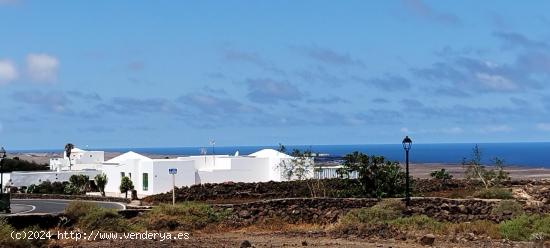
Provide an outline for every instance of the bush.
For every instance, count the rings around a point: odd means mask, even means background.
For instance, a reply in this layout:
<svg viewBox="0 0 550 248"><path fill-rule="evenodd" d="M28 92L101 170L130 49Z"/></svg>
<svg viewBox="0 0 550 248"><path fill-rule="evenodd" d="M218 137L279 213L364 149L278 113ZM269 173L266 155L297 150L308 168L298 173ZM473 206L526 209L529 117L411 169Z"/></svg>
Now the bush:
<svg viewBox="0 0 550 248"><path fill-rule="evenodd" d="M27 193L34 193L35 189L36 191L36 186L35 184L31 184L26 190Z"/></svg>
<svg viewBox="0 0 550 248"><path fill-rule="evenodd" d="M340 220L340 225L347 225L370 224L378 224L385 223L389 221L394 220L400 217L402 213L404 207L402 203L397 200L385 200L372 207L368 208L354 209L345 214Z"/></svg>
<svg viewBox="0 0 550 248"><path fill-rule="evenodd" d="M399 214L406 209L405 203L400 199L383 199L377 203L374 207L376 208L389 209L399 212Z"/></svg>
<svg viewBox="0 0 550 248"><path fill-rule="evenodd" d="M81 216L79 221L77 222L77 226L83 230L87 231L91 231L116 232L127 232L131 230L130 225L127 220L118 214L115 209L109 209L96 207L82 216Z"/></svg>
<svg viewBox="0 0 550 248"><path fill-rule="evenodd" d="M82 174L78 174L80 175L72 175L69 179L69 181L72 193L81 194L85 194L89 189L89 176Z"/></svg>
<svg viewBox="0 0 550 248"><path fill-rule="evenodd" d="M217 223L224 219L228 213L214 210L211 206L205 204L189 202L191 203L186 203L174 205L162 204L155 207L143 216L141 223L145 228L152 230L175 230L176 228L189 229L187 230L201 229L205 227L209 224Z"/></svg>
<svg viewBox="0 0 550 248"><path fill-rule="evenodd" d="M10 225L7 222L4 218L0 218L0 247L26 248L31 247L43 247L47 240L27 239L12 239L11 233L16 230ZM38 227L34 226L25 229L20 231L39 231Z"/></svg>
<svg viewBox="0 0 550 248"><path fill-rule="evenodd" d="M484 220L476 220L472 222L452 223L446 225L443 231L444 233L449 234L469 233L473 233L477 235L486 235L492 238L496 239L500 238L499 228L498 224L490 221Z"/></svg>
<svg viewBox="0 0 550 248"><path fill-rule="evenodd" d="M369 208L354 209L345 214L340 220L340 224L345 225L368 224L374 224L383 223L398 218L400 213L396 211L388 209L378 208L373 207Z"/></svg>
<svg viewBox="0 0 550 248"><path fill-rule="evenodd" d="M550 216L546 215L526 215L524 214L507 221L500 223L499 228L500 233L503 238L505 238L516 241L524 241L529 240L536 234L537 236L546 237L550 235Z"/></svg>
<svg viewBox="0 0 550 248"><path fill-rule="evenodd" d="M439 232L443 230L445 226L445 224L425 215L416 215L414 216L404 217L389 221L389 224L393 225L397 227L401 230L427 230L430 232Z"/></svg>
<svg viewBox="0 0 550 248"><path fill-rule="evenodd" d="M432 171L430 174L431 177L435 179L444 180L449 180L453 178L453 176L448 173L444 168L443 168L438 171Z"/></svg>
<svg viewBox="0 0 550 248"><path fill-rule="evenodd" d="M69 183L67 182L53 182L53 183L48 180L46 180L37 185L32 184L28 187L26 192L28 193L45 194L63 194L64 192L65 185Z"/></svg>
<svg viewBox="0 0 550 248"><path fill-rule="evenodd" d="M88 202L78 201L73 201L68 204L69 205L65 208L64 213L67 217L76 222L82 217L86 215L88 213L99 208L96 204Z"/></svg>
<svg viewBox="0 0 550 248"><path fill-rule="evenodd" d="M523 206L519 203L513 200L504 200L500 202L492 209L491 214L494 215L498 215L496 216L510 214L512 215L512 217L518 216L524 213Z"/></svg>
<svg viewBox="0 0 550 248"><path fill-rule="evenodd" d="M385 197L392 197L404 195L405 190L405 184L406 176L398 162L386 161L384 156L371 156L355 151L355 152L345 155L343 159L344 159L343 167L338 169L337 172L342 178L349 178L352 173L357 173L358 180L365 195L369 197L376 197L380 198Z"/></svg>
<svg viewBox="0 0 550 248"><path fill-rule="evenodd" d="M474 197L478 198L487 199L513 199L513 196L511 191L507 189L499 188L490 188L488 189L484 189L474 194Z"/></svg>
<svg viewBox="0 0 550 248"><path fill-rule="evenodd" d="M66 184L68 184L68 182L61 182L58 181L54 182L50 185L52 186L51 191L52 194L64 194L64 189Z"/></svg>
<svg viewBox="0 0 550 248"><path fill-rule="evenodd" d="M64 212L67 217L76 224L76 226L86 231L91 231L95 230L100 231L125 232L131 230L129 223L113 209L108 209L100 207L93 203L78 201L72 201L66 208Z"/></svg>

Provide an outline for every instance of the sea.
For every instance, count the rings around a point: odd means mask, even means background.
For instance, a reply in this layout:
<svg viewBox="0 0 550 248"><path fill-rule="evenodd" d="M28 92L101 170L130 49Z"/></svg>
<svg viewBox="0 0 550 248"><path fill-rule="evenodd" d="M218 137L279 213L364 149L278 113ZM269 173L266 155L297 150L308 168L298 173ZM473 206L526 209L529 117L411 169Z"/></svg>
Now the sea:
<svg viewBox="0 0 550 248"><path fill-rule="evenodd" d="M550 168L550 142L525 142L521 143L463 143L413 144L410 153L410 163L440 163L457 164L461 163L464 158L470 158L474 147L478 145L482 154L483 163L490 164L495 157L503 159L506 165L517 166L540 167ZM404 150L402 144L359 144L355 145L287 145L286 148L289 153L292 149L309 150L320 155L318 160L337 160L346 154L356 151L362 152L371 155L378 155L383 156L392 161L404 161ZM198 155L206 153L209 154L224 154L233 155L238 151L240 155L247 155L261 149L267 148L278 149L277 146L211 146L209 147L168 147L146 148L97 148L88 150L102 150L112 152L123 152L132 151L144 154L175 155ZM26 150L21 152L51 152L54 150Z"/></svg>

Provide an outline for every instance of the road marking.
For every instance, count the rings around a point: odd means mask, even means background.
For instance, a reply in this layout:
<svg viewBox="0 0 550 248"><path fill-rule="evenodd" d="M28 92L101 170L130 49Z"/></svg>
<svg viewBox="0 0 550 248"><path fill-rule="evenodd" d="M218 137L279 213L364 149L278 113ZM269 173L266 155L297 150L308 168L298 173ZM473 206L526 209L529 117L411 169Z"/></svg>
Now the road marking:
<svg viewBox="0 0 550 248"><path fill-rule="evenodd" d="M31 210L24 211L15 213L12 214L24 214L34 211L36 208L37 207L33 205L21 204L11 204L9 205L16 206L30 206L31 208Z"/></svg>
<svg viewBox="0 0 550 248"><path fill-rule="evenodd" d="M52 200L55 201L64 201L68 202L79 201L89 202L98 203L103 203L119 205L121 208L121 210L126 210L126 205L118 202L97 201L85 200L77 200L59 199L12 199L12 201L34 201L50 203L55 204L62 204L64 203L55 202L51 202Z"/></svg>

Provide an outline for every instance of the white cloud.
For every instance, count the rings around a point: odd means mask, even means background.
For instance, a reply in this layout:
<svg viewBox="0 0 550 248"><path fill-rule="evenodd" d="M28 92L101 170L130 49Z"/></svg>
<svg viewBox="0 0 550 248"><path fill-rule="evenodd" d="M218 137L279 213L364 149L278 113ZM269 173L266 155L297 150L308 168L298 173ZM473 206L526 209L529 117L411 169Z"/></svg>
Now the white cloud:
<svg viewBox="0 0 550 248"><path fill-rule="evenodd" d="M550 131L550 123L538 123L536 126L539 130L546 131Z"/></svg>
<svg viewBox="0 0 550 248"><path fill-rule="evenodd" d="M518 89L519 88L514 82L507 78L503 76L494 74L481 73L477 73L476 76L480 81L483 84L487 87L494 90L507 91L513 91Z"/></svg>
<svg viewBox="0 0 550 248"><path fill-rule="evenodd" d="M44 54L29 54L27 57L27 70L29 75L34 81L41 82L49 82L57 80L57 73L59 65L59 62L57 58L50 55Z"/></svg>
<svg viewBox="0 0 550 248"><path fill-rule="evenodd" d="M11 81L15 80L18 76L17 70L15 66L11 61L7 60L0 60L0 84L8 83Z"/></svg>
<svg viewBox="0 0 550 248"><path fill-rule="evenodd" d="M513 128L507 125L503 125L505 124L501 125L494 125L486 126L480 129L480 131L484 133L497 132L509 132L513 130Z"/></svg>
<svg viewBox="0 0 550 248"><path fill-rule="evenodd" d="M399 130L403 133L409 133L410 132L408 128L407 127L403 127Z"/></svg>

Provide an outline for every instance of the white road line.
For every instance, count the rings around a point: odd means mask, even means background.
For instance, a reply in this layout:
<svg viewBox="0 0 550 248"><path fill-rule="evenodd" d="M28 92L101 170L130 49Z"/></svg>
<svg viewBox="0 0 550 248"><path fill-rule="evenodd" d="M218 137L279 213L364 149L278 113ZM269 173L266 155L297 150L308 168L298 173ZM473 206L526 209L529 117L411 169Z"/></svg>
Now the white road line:
<svg viewBox="0 0 550 248"><path fill-rule="evenodd" d="M76 201L81 201L99 203L104 203L115 204L120 206L122 210L126 210L126 205L118 202L113 202L99 201L81 200L76 200L58 199L12 199L12 201L22 201L20 200L27 201L34 201L45 202L55 204L61 204L63 203L51 202L49 201L65 201L69 202Z"/></svg>
<svg viewBox="0 0 550 248"><path fill-rule="evenodd" d="M9 205L18 206L30 206L31 208L31 210L24 211L15 213L12 214L23 214L31 212L35 210L36 208L37 207L33 205L21 204L11 204Z"/></svg>

